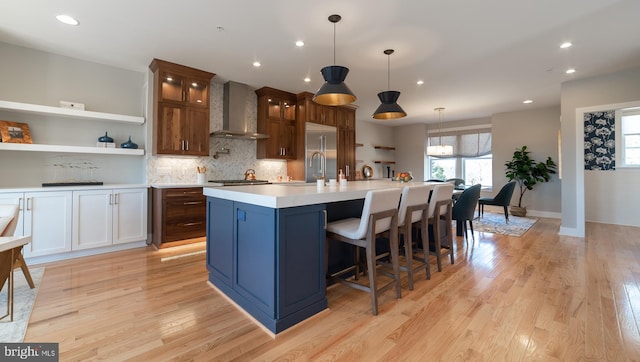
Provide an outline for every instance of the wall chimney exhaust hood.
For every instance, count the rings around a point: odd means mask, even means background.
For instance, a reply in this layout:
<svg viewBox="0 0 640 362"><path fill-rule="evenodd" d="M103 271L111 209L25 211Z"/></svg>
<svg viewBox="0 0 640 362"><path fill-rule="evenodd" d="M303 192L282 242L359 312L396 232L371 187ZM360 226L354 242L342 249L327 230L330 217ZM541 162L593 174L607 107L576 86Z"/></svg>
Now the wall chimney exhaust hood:
<svg viewBox="0 0 640 362"><path fill-rule="evenodd" d="M249 89L248 85L236 82L230 81L224 84L223 103L223 129L211 133L211 137L242 139L262 139L270 137L266 134L261 134L249 129L249 118L247 108L249 93Z"/></svg>

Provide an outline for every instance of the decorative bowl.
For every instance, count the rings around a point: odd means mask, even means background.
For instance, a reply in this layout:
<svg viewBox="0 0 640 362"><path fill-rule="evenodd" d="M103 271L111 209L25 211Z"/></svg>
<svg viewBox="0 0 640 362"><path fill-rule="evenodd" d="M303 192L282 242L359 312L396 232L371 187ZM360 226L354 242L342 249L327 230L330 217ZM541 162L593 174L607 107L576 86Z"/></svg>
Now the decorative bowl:
<svg viewBox="0 0 640 362"><path fill-rule="evenodd" d="M399 172L401 173L397 173L396 176L391 180L402 182L407 182L413 180L413 177L407 172Z"/></svg>

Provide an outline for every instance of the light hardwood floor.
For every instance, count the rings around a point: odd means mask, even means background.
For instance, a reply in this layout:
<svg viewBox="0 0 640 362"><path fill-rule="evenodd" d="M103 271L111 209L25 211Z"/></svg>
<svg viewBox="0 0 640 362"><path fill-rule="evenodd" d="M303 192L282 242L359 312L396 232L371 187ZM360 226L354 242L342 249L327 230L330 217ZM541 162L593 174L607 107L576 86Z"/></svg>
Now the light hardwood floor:
<svg viewBox="0 0 640 362"><path fill-rule="evenodd" d="M208 285L204 253L197 253L199 246L167 250L139 249L48 264L25 338L25 342L59 342L61 361L105 359L111 361L130 360L143 361L190 360L205 361L305 361L431 361L438 360L517 361L521 360L558 361L607 360L611 361L640 360L640 241L637 228L588 223L586 239L558 236L559 220L541 219L522 238L476 233L476 241L467 247L461 237L457 238L456 264L443 263L443 272L437 272L432 262L432 280L418 279L414 291L407 291L404 277L402 300L395 300L389 291L381 295L379 316L371 316L369 295L338 284L328 290L329 309L310 319L272 338Z"/></svg>

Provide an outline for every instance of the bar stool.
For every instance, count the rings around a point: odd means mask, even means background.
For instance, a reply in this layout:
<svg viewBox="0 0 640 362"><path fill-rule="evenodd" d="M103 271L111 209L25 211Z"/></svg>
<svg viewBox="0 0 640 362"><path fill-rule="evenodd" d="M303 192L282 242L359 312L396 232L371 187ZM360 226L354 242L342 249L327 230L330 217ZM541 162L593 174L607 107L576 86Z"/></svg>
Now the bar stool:
<svg viewBox="0 0 640 362"><path fill-rule="evenodd" d="M403 188L401 196L400 205L398 209L398 218L399 222L398 231L404 242L406 265L399 265L400 269L408 273L408 289L413 291L413 275L423 269L426 271L426 279L430 279L431 275L429 260L429 249L427 232L428 228L428 217L429 205L428 200L433 187L432 185L420 185L418 186L407 186ZM421 260L414 253L412 235L412 227L416 222L421 235L422 249L417 249L423 251ZM420 264L417 266L413 266L414 257Z"/></svg>
<svg viewBox="0 0 640 362"><path fill-rule="evenodd" d="M434 250L430 253L436 256L438 271L442 270L441 260L443 256L450 254L451 264L454 264L453 241L451 223L452 225L452 198L454 185L449 183L435 185L429 201L429 211L428 224L432 226L434 238ZM442 253L442 239L445 235L447 239L446 251ZM442 227L441 223L445 223L445 227Z"/></svg>
<svg viewBox="0 0 640 362"><path fill-rule="evenodd" d="M372 314L377 316L378 310L377 295L395 286L397 299L401 299L401 294L399 274L398 247L398 234L397 230L398 216L398 205L400 200L401 188L373 190L366 193L362 214L360 218L350 218L327 223L327 239L332 239L354 245L357 255L359 246L365 248L369 285L367 286L339 277L354 270L358 275L357 260L356 267L348 268L332 275L331 277L337 277L339 282L359 290L365 291L371 294ZM377 268L378 260L388 254L376 255L376 236L388 232L389 244L393 274ZM378 272L394 279L382 287L378 287L376 277Z"/></svg>

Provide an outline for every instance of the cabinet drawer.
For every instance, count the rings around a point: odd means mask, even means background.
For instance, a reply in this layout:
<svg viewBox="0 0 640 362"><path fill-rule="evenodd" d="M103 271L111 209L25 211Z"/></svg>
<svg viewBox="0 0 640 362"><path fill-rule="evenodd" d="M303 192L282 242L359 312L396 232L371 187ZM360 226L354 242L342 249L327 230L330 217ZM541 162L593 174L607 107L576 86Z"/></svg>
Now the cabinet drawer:
<svg viewBox="0 0 640 362"><path fill-rule="evenodd" d="M164 216L165 214L165 223L178 222L183 219L196 220L206 220L206 200L196 201L185 200L177 202L176 201L166 202Z"/></svg>
<svg viewBox="0 0 640 362"><path fill-rule="evenodd" d="M202 187L184 188L154 189L154 219L153 236L154 242L158 247L162 247L164 243L206 237L206 196L202 194Z"/></svg>
<svg viewBox="0 0 640 362"><path fill-rule="evenodd" d="M184 220L180 222L176 223L170 223L168 222L165 226L165 234L162 242L168 242L187 239L202 237L206 236L206 218L203 218L203 220Z"/></svg>
<svg viewBox="0 0 640 362"><path fill-rule="evenodd" d="M185 198L202 199L203 201L206 199L203 193L203 189L198 187L199 188L181 188L169 189L163 190L163 199L167 200L177 198Z"/></svg>

